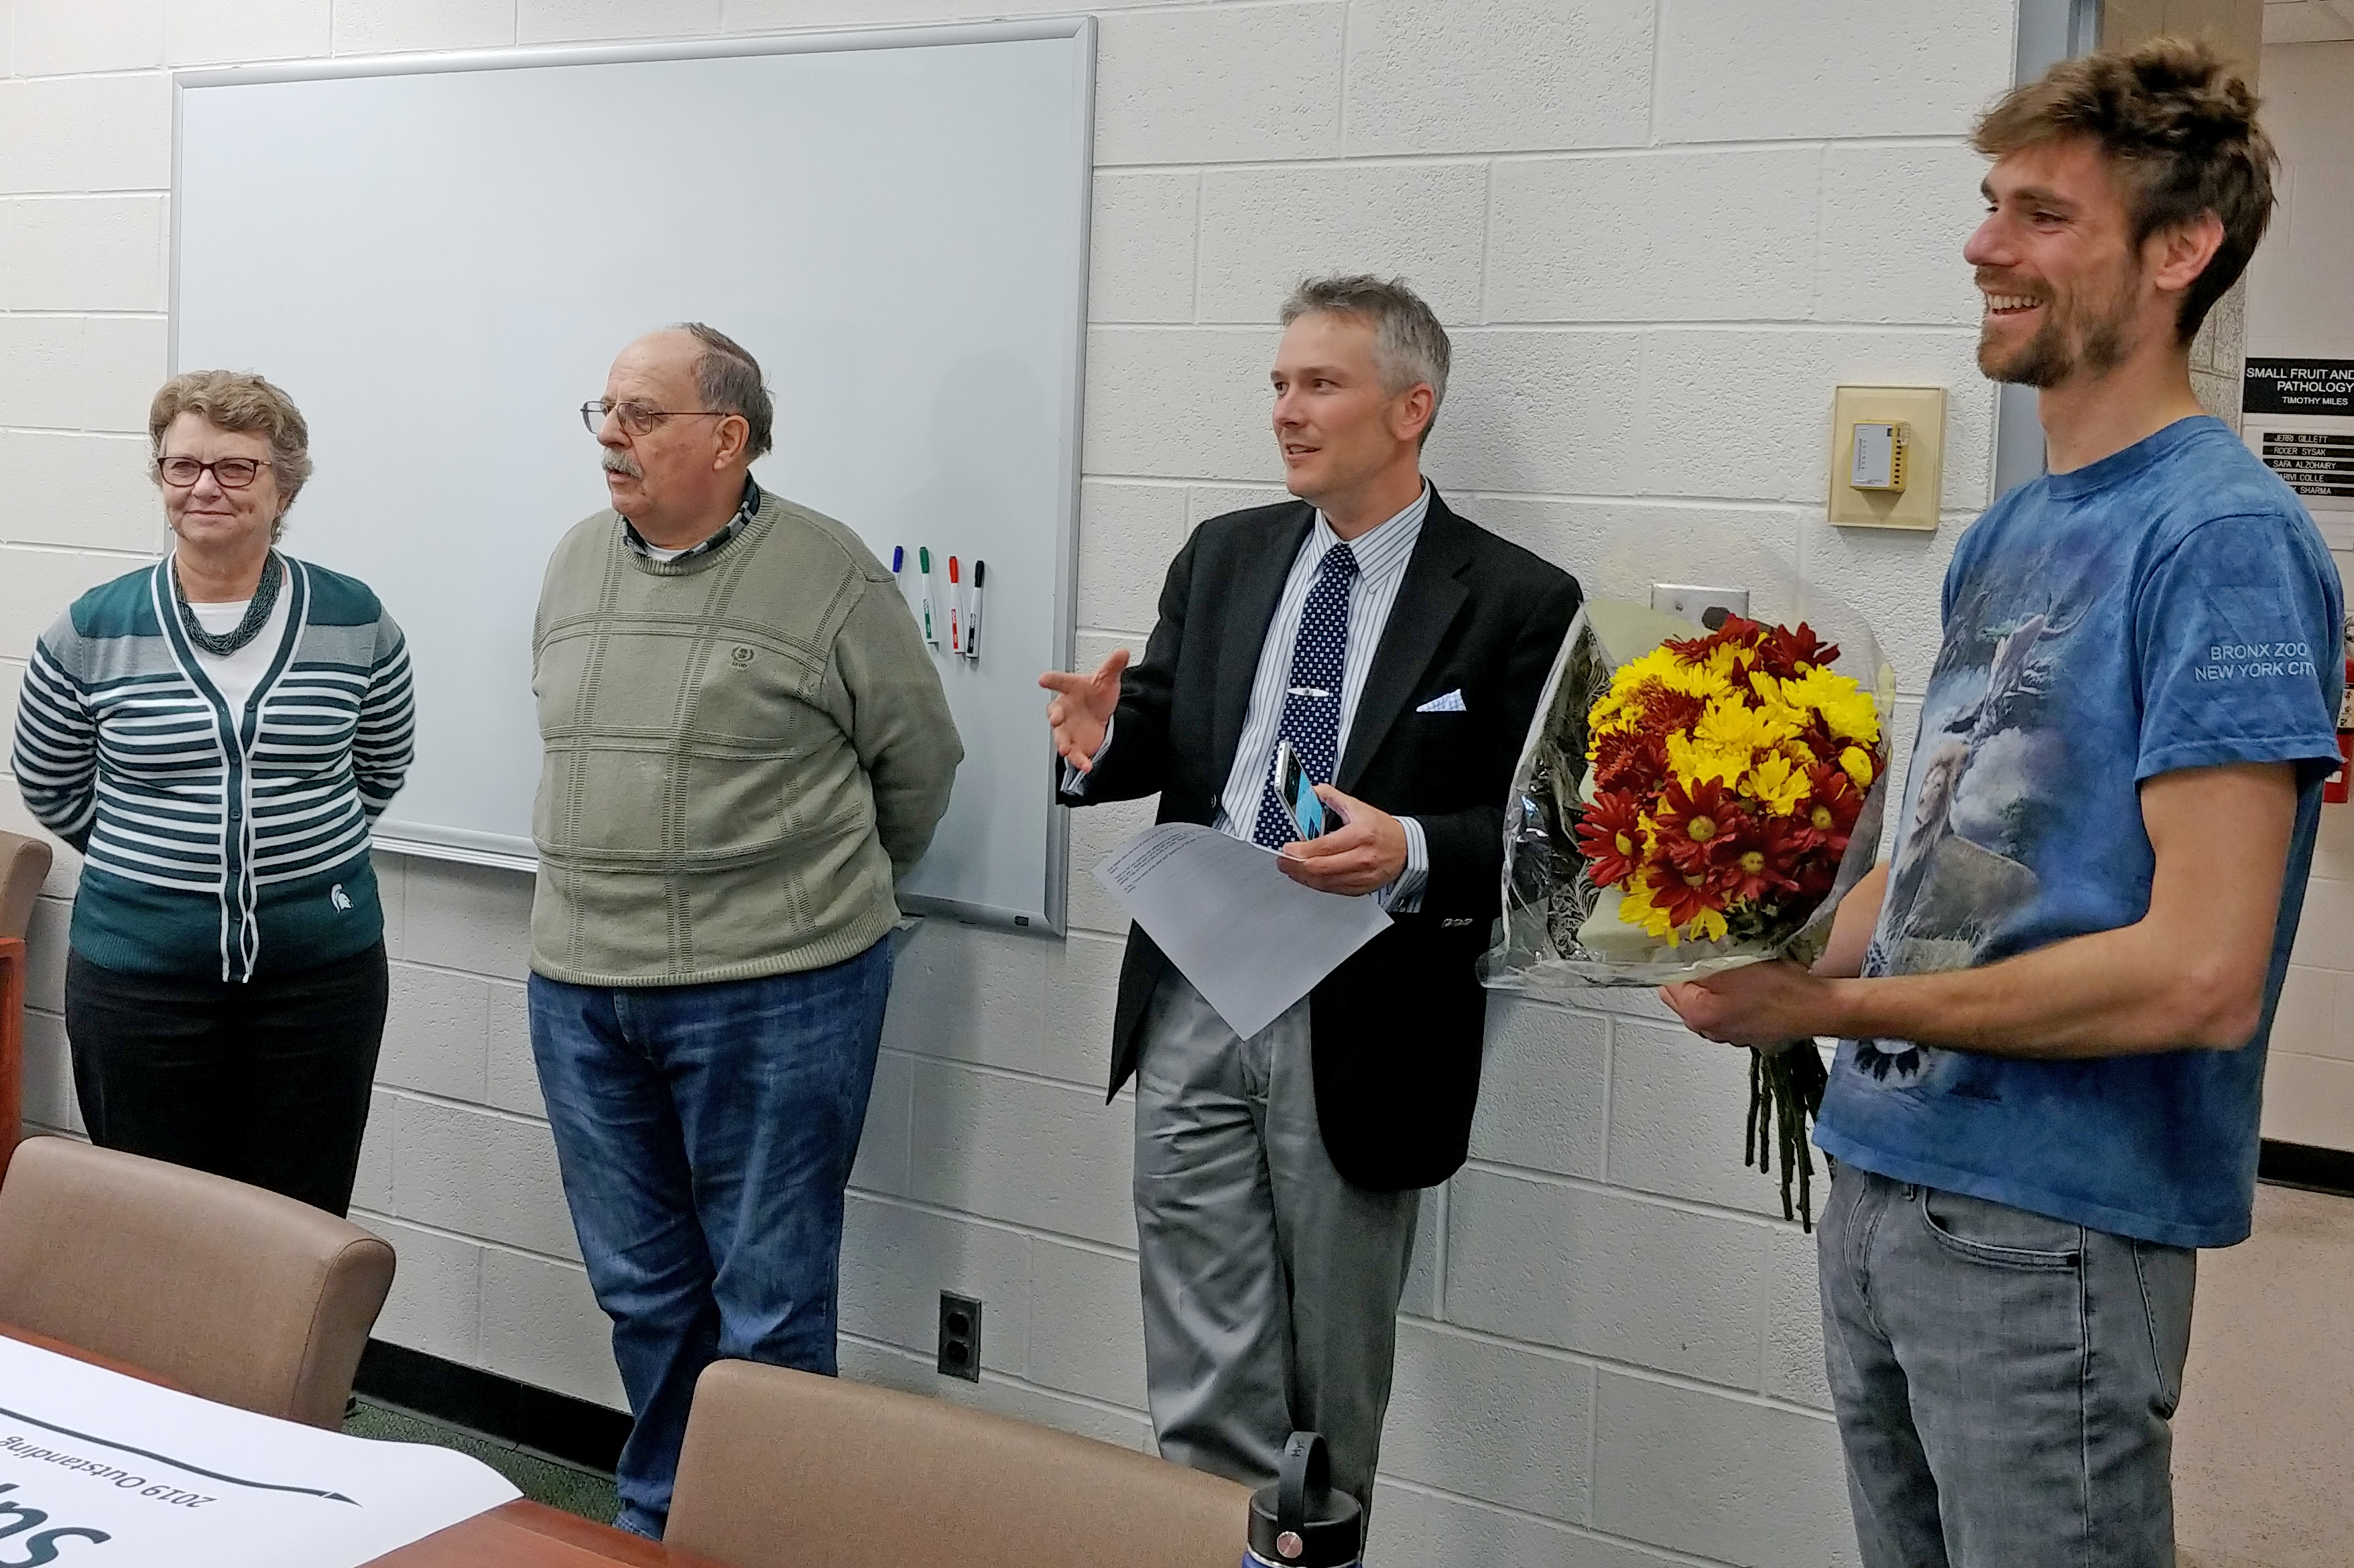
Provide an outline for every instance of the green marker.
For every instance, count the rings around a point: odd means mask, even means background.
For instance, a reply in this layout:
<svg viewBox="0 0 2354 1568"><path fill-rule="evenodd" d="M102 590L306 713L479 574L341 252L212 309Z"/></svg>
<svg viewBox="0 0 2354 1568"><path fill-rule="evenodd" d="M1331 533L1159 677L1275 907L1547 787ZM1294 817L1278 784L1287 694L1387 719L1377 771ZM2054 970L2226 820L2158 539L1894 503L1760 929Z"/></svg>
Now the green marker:
<svg viewBox="0 0 2354 1568"><path fill-rule="evenodd" d="M926 641L936 649L938 645L938 638L935 629L932 596L932 561L928 547L919 547L918 554L919 571L922 582L921 612L923 631Z"/></svg>

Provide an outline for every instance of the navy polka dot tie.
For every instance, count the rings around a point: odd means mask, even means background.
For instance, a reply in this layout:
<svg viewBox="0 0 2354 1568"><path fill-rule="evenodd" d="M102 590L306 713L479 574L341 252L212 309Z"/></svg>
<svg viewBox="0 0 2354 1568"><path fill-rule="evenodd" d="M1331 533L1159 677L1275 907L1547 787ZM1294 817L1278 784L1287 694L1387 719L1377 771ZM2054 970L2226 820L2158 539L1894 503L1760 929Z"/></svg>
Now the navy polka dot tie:
<svg viewBox="0 0 2354 1568"><path fill-rule="evenodd" d="M1351 589L1359 566L1349 546L1337 544L1323 557L1317 580L1303 606L1278 736L1292 743L1310 783L1329 783L1334 779ZM1271 758L1265 774L1254 842L1266 848L1276 849L1299 837L1290 812L1275 790Z"/></svg>

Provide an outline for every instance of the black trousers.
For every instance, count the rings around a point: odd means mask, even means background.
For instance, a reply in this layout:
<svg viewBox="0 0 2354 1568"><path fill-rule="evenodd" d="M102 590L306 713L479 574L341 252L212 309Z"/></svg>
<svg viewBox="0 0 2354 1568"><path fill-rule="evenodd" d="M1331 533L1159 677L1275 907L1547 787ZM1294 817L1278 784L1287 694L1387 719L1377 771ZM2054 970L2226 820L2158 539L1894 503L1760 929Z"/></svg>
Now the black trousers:
<svg viewBox="0 0 2354 1568"><path fill-rule="evenodd" d="M70 952L67 973L66 1016L79 1103L93 1142L261 1186L342 1216L349 1208L388 1001L387 958L382 941L358 955L303 971L234 984L213 979L136 974L103 968Z"/></svg>

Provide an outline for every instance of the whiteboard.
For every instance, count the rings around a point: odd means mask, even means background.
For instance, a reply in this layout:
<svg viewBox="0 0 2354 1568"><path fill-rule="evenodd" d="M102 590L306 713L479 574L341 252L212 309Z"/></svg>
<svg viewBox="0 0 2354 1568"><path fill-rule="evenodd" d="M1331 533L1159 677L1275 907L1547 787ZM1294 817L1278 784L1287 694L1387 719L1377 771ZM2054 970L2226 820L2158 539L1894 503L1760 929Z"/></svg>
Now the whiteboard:
<svg viewBox="0 0 2354 1568"><path fill-rule="evenodd" d="M535 864L529 832L540 755L529 676L532 619L546 556L567 527L606 504L597 447L578 416L627 340L674 320L708 321L756 355L777 397L776 450L753 469L763 486L850 524L886 566L903 546L912 605L918 546L988 566L980 659L934 653L967 753L932 850L902 885L903 903L984 920L1061 930L1067 855L1036 674L1070 661L1092 122L1093 24L1074 20L637 48L511 51L177 74L171 338L173 367L253 369L288 389L309 420L316 474L288 516L287 550L367 582L408 634L419 692L418 761L376 839L387 850L520 867Z"/></svg>

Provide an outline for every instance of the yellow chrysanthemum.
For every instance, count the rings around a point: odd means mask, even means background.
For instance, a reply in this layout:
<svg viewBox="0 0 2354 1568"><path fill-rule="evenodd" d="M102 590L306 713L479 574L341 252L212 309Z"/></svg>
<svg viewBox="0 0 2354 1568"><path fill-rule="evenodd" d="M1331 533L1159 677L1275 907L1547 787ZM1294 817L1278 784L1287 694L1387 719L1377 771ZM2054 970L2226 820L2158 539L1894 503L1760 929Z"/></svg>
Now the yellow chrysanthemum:
<svg viewBox="0 0 2354 1568"><path fill-rule="evenodd" d="M1790 816L1810 793L1808 777L1786 756L1778 752L1756 763L1741 783L1741 792L1762 804L1776 815Z"/></svg>
<svg viewBox="0 0 2354 1568"><path fill-rule="evenodd" d="M1712 779L1727 784L1735 784L1749 766L1754 752L1746 745L1729 747L1712 745L1679 731L1668 734L1665 742L1670 771L1687 790L1701 783Z"/></svg>
<svg viewBox="0 0 2354 1568"><path fill-rule="evenodd" d="M1781 683L1781 698L1791 705L1810 708L1820 713L1825 724L1835 736L1869 747L1876 745L1880 737L1880 725L1874 699L1851 678L1819 666L1796 680Z"/></svg>
<svg viewBox="0 0 2354 1568"><path fill-rule="evenodd" d="M1850 746L1842 751L1840 758L1840 764L1859 789L1868 789L1875 777L1872 756L1861 747Z"/></svg>

